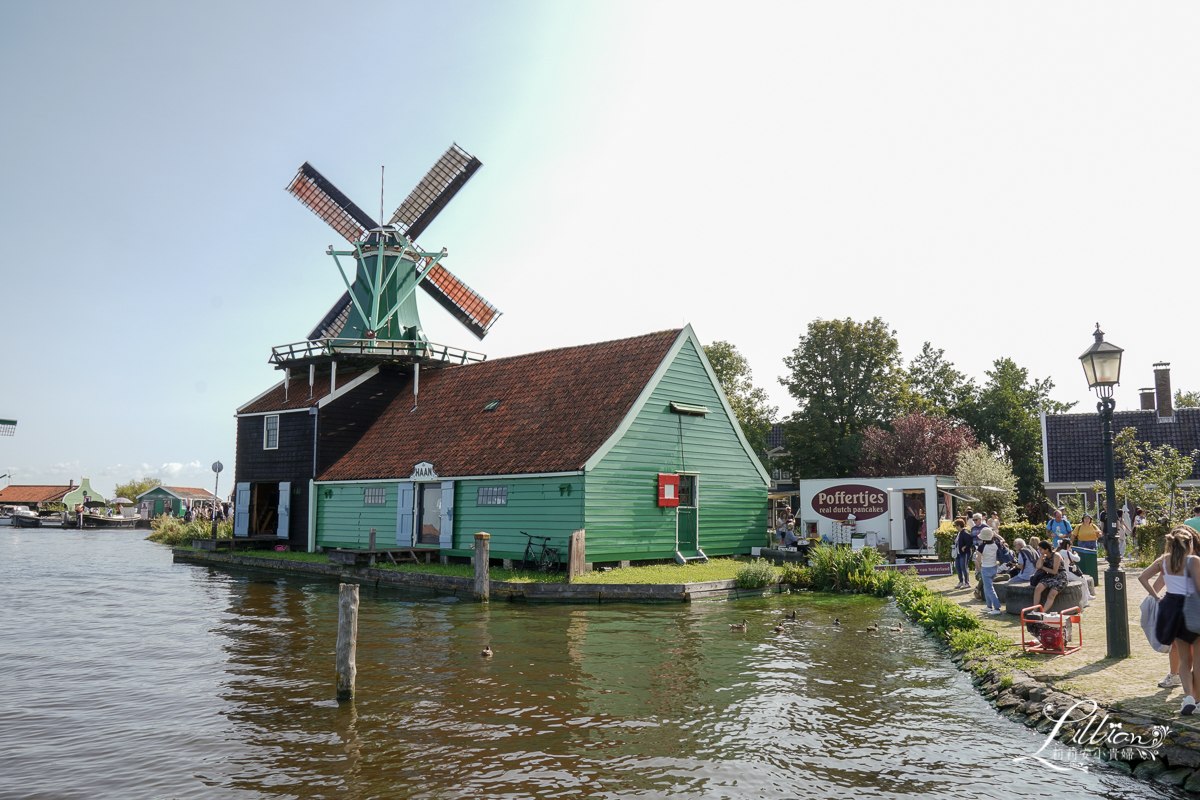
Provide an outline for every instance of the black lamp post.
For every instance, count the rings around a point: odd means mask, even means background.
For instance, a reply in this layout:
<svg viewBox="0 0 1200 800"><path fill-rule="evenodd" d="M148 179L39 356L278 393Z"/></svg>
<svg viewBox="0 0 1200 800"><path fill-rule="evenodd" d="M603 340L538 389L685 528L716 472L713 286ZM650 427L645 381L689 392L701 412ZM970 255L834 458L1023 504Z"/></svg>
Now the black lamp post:
<svg viewBox="0 0 1200 800"><path fill-rule="evenodd" d="M1100 398L1097 408L1101 416L1104 449L1106 488L1106 523L1104 535L1108 568L1105 572L1105 597L1108 649L1107 653L1110 658L1124 658L1130 655L1127 602L1126 577L1120 565L1121 558L1117 534L1117 516L1114 453L1112 426L1114 408L1113 389L1119 382L1122 348L1104 341L1104 335L1097 322L1094 343L1080 357L1089 386L1095 390Z"/></svg>

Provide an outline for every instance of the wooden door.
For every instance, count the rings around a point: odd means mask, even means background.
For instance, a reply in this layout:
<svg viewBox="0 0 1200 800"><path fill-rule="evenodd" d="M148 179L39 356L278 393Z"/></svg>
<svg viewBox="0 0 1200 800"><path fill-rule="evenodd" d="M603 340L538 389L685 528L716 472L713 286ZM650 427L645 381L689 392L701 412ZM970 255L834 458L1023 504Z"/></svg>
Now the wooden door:
<svg viewBox="0 0 1200 800"><path fill-rule="evenodd" d="M677 509L677 550L685 557L697 555L698 545L698 527L697 482L695 475L680 475L679 496L679 505Z"/></svg>
<svg viewBox="0 0 1200 800"><path fill-rule="evenodd" d="M234 536L249 536L249 531L251 484L246 482L236 484L234 516Z"/></svg>
<svg viewBox="0 0 1200 800"><path fill-rule="evenodd" d="M442 483L419 483L419 523L418 535L416 544L420 545L439 546L442 520Z"/></svg>
<svg viewBox="0 0 1200 800"><path fill-rule="evenodd" d="M414 482L400 482L398 489L398 497L396 543L397 547L409 547L415 544L413 527L414 517Z"/></svg>
<svg viewBox="0 0 1200 800"><path fill-rule="evenodd" d="M279 495L277 511L277 521L276 536L280 538L289 538L289 531L291 482L281 482L279 485Z"/></svg>

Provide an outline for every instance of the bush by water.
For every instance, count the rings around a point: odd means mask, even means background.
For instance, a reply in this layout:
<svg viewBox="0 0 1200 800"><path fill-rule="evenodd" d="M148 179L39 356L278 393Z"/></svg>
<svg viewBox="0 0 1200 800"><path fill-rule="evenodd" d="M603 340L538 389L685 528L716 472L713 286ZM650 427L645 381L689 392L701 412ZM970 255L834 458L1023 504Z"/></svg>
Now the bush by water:
<svg viewBox="0 0 1200 800"><path fill-rule="evenodd" d="M192 539L201 539L212 538L212 522L207 520L195 520L189 523L180 518L163 514L151 521L152 533L146 538L150 541L176 546L191 546ZM217 522L217 538L231 538L233 531L233 521Z"/></svg>

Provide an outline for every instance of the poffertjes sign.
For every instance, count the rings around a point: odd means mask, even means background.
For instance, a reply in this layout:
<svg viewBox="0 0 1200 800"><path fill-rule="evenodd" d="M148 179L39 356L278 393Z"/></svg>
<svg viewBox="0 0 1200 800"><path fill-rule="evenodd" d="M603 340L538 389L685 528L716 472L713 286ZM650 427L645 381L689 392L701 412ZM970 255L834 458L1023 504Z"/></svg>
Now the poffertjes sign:
<svg viewBox="0 0 1200 800"><path fill-rule="evenodd" d="M851 513L858 520L870 519L888 512L888 496L886 491L871 486L852 484L845 484L818 491L814 495L811 502L812 509L818 514L824 517L837 520L846 520Z"/></svg>

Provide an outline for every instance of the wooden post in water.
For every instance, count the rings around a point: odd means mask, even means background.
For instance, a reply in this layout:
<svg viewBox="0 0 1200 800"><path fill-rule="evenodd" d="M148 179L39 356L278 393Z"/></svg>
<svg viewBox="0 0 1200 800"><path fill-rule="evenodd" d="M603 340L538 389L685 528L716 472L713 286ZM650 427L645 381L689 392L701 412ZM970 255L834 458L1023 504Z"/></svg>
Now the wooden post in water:
<svg viewBox="0 0 1200 800"><path fill-rule="evenodd" d="M490 581L489 570L490 548L490 534L483 532L477 532L474 537L474 596L476 601L483 602L489 602L490 596Z"/></svg>
<svg viewBox="0 0 1200 800"><path fill-rule="evenodd" d="M567 583L573 583L575 579L585 572L585 530L581 529L571 533L568 546L568 556Z"/></svg>
<svg viewBox="0 0 1200 800"><path fill-rule="evenodd" d="M336 648L336 669L337 699L341 700L352 699L354 695L356 672L356 655L357 621L359 602L359 586L355 584L339 584L338 621L338 632Z"/></svg>
<svg viewBox="0 0 1200 800"><path fill-rule="evenodd" d="M371 553L369 557L369 565L375 565L375 556L374 551L376 548L376 543L377 533L376 528L372 527L369 530L369 549Z"/></svg>

